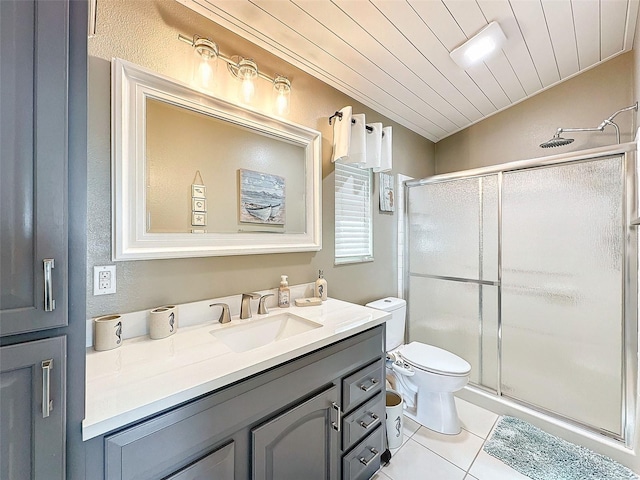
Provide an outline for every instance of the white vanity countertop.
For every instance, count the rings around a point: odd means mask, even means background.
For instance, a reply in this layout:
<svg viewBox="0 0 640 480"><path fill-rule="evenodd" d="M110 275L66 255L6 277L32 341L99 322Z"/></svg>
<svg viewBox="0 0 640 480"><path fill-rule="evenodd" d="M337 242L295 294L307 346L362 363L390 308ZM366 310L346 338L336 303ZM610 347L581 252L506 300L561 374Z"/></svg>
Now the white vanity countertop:
<svg viewBox="0 0 640 480"><path fill-rule="evenodd" d="M121 347L110 351L96 352L91 348L87 348L86 365L86 415L82 427L84 440L90 439L250 376L381 324L387 320L389 313L329 298L322 305L308 307L272 308L268 316L289 313L320 323L321 327L241 353L234 352L209 332L221 324L215 322L179 328L175 335L159 340L152 340L147 336L126 339ZM230 325L250 322L266 317L254 314L253 319L241 320L234 316Z"/></svg>

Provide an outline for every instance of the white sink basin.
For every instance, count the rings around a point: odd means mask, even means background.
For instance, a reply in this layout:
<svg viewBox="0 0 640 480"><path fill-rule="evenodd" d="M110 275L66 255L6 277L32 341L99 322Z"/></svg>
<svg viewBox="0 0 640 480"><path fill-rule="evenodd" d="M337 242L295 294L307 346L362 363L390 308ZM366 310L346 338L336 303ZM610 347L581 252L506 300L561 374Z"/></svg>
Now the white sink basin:
<svg viewBox="0 0 640 480"><path fill-rule="evenodd" d="M215 337L237 353L247 351L321 327L321 324L290 313L284 313L259 319L253 319L243 324L227 324L209 332Z"/></svg>

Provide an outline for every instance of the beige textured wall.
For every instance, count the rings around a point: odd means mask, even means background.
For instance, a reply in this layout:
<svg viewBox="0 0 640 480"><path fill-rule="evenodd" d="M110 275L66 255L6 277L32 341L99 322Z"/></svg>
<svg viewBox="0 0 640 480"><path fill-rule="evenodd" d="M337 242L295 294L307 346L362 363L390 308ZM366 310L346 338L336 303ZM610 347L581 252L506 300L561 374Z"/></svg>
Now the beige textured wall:
<svg viewBox="0 0 640 480"><path fill-rule="evenodd" d="M292 284L314 281L318 269L324 269L330 296L359 303L396 293L397 250L396 245L396 216L378 213L376 180L374 227L374 262L334 267L334 224L333 167L330 162L332 132L327 120L334 111L348 104L357 112L365 113L369 122L380 121L394 128L394 172L418 178L434 174L434 144L366 107L254 45L171 0L144 1L130 0L100 0L97 5L97 34L89 40L89 108L88 187L87 315L92 316L106 313L135 311L169 303L182 303L278 286L280 274L287 274ZM229 55L238 54L255 58L262 70L268 74L283 73L291 79L293 87L290 120L322 132L323 249L319 252L125 262L117 262L117 294L93 297L93 266L111 263L110 172L110 59L118 57L186 82L190 77L189 58L192 52L189 46L177 40L178 33L189 35L196 33L212 37L219 43L221 51ZM233 101L235 92L228 80L229 75L223 72L218 89L220 97ZM270 99L267 82L259 82L257 97ZM264 103L255 107L267 112L269 107Z"/></svg>
<svg viewBox="0 0 640 480"><path fill-rule="evenodd" d="M444 173L539 157L616 143L614 127L608 127L602 132L567 133L565 136L576 140L568 146L547 149L540 148L539 144L550 139L559 127L591 128L597 126L617 110L632 105L637 97L634 93L634 52L628 52L520 103L436 143L436 173ZM620 126L622 142L632 140L635 120L632 112L623 112L614 120Z"/></svg>

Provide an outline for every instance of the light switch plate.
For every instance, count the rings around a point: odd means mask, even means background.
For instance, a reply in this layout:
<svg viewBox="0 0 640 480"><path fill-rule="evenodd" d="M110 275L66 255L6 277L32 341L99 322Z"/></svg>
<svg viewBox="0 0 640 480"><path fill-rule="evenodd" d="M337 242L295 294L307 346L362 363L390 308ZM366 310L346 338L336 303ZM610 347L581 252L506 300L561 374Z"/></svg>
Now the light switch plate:
<svg viewBox="0 0 640 480"><path fill-rule="evenodd" d="M109 265L107 266L94 266L94 295L99 295L112 294L116 293L116 265Z"/></svg>

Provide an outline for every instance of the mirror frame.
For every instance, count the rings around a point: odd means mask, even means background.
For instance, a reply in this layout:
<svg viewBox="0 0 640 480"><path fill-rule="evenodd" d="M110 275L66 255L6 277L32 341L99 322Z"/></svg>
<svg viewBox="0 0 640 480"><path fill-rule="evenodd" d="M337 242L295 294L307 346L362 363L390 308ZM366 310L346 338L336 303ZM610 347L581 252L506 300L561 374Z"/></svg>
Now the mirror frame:
<svg viewBox="0 0 640 480"><path fill-rule="evenodd" d="M321 132L218 99L179 81L156 73L121 59L114 58L112 62L112 186L112 258L116 261L276 253L314 251L321 250ZM156 99L244 127L261 134L303 147L305 167L305 233L240 232L236 233L149 233L146 228L146 170L145 166L146 144L146 98Z"/></svg>

